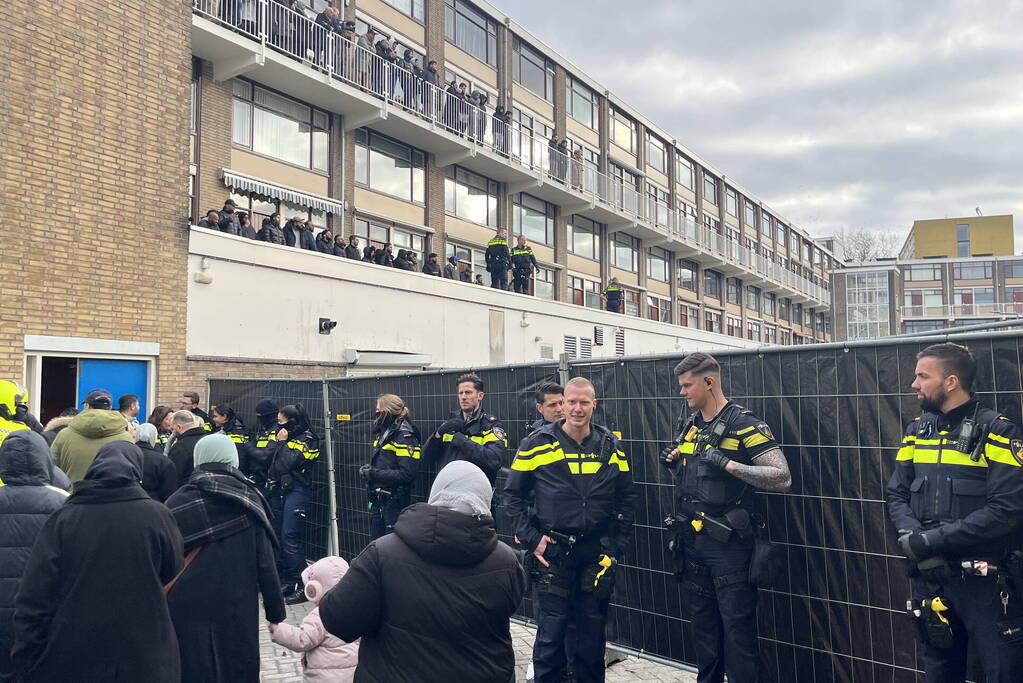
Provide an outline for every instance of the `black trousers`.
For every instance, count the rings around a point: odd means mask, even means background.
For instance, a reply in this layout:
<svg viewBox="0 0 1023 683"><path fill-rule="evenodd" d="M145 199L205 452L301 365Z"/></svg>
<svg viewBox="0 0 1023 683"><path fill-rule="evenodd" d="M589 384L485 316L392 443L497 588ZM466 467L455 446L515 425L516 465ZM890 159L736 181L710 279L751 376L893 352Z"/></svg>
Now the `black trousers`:
<svg viewBox="0 0 1023 683"><path fill-rule="evenodd" d="M1023 598L1018 591L1008 590L1009 601L1004 610L1000 597L1001 588L993 577L958 576L935 590L929 590L926 584L917 578L913 583L914 600L929 599L939 595L952 605L948 617L953 633L953 648L939 649L927 644L923 645L923 656L927 683L964 683L966 676L968 647L975 651L976 661L982 666L986 683L1002 683L1019 682L1023 676L1023 639L1011 644L1002 639L997 626L1001 622L1008 624L1015 620L1015 627L1023 627Z"/></svg>
<svg viewBox="0 0 1023 683"><path fill-rule="evenodd" d="M370 526L371 540L375 540L391 532L401 511L409 505L410 496L406 493L393 495L384 503L376 502L371 503L370 514Z"/></svg>
<svg viewBox="0 0 1023 683"><path fill-rule="evenodd" d="M699 533L688 537L685 544L686 566L681 589L685 609L694 626L693 635L698 671L697 683L722 683L726 673L730 683L754 683L760 680L759 649L757 639L757 589L748 582L749 566L753 548L753 538L741 539L734 533L726 544Z"/></svg>
<svg viewBox="0 0 1023 683"><path fill-rule="evenodd" d="M601 551L573 553L566 558L560 558L548 551L548 560L561 562L557 578L548 585L537 582L534 589L537 629L533 652L534 683L560 683L567 671L574 671L576 683L599 683L604 681L605 627L610 600L598 600L592 593L581 589L584 573L597 559Z"/></svg>
<svg viewBox="0 0 1023 683"><path fill-rule="evenodd" d="M529 294L529 282L532 271L530 270L515 270L513 273L513 288L516 293Z"/></svg>
<svg viewBox="0 0 1023 683"><path fill-rule="evenodd" d="M491 287L506 290L509 288L508 279L508 270L505 268L492 267L490 272L491 276Z"/></svg>

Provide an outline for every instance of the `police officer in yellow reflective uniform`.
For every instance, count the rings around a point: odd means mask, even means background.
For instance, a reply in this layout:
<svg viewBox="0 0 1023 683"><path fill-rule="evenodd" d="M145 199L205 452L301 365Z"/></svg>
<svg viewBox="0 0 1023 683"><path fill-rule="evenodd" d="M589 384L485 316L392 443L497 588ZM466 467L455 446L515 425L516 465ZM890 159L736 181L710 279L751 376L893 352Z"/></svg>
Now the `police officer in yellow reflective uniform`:
<svg viewBox="0 0 1023 683"><path fill-rule="evenodd" d="M276 444L268 469L271 508L274 514L274 521L280 544L278 571L287 604L295 604L306 601L301 574L306 565L301 546L302 533L311 486L311 469L319 454L319 439L311 429L309 418L301 403L282 407L278 414L279 430L276 436Z"/></svg>
<svg viewBox="0 0 1023 683"><path fill-rule="evenodd" d="M607 311L622 313L624 305L624 290L621 286L617 277L612 277L609 284L603 291L602 295L605 301L605 307Z"/></svg>
<svg viewBox="0 0 1023 683"><path fill-rule="evenodd" d="M505 486L505 504L517 538L526 549L532 551L530 572L533 578L538 628L533 651L535 683L561 682L567 670L573 670L578 683L604 681L605 625L615 572L631 540L636 495L628 460L618 439L607 429L591 422L597 402L593 385L587 379L575 378L566 383L564 397L564 419L542 427L521 441ZM569 627L575 624L574 661L567 661L566 649Z"/></svg>
<svg viewBox="0 0 1023 683"><path fill-rule="evenodd" d="M437 428L424 449L424 458L428 460L439 460L437 467L438 471L451 461L466 460L480 467L493 485L504 461L507 448L507 434L501 422L495 417L485 412L482 407L482 401L485 395L483 380L473 372L458 376L457 383L459 409Z"/></svg>
<svg viewBox="0 0 1023 683"><path fill-rule="evenodd" d="M486 269L491 275L491 287L506 290L508 289L508 271L511 266L511 257L507 237L507 231L502 228L497 230L495 237L489 241L485 252Z"/></svg>
<svg viewBox="0 0 1023 683"><path fill-rule="evenodd" d="M707 353L692 353L675 366L681 393L693 412L675 447L666 448L665 464L676 471L676 512L671 529L681 529L674 541L678 573L682 582L682 599L693 625L693 640L699 683L721 683L726 673L730 683L754 683L760 680L761 671L757 635L757 588L766 583L756 578L768 573L764 555L755 551L766 542L756 537L759 521L754 513L754 490L787 491L792 484L787 462L768 425L746 409L728 400L722 391L719 362Z"/></svg>
<svg viewBox="0 0 1023 683"><path fill-rule="evenodd" d="M371 516L370 527L372 541L392 531L399 514L410 502L410 495L421 458L420 437L418 429L412 424L410 411L402 399L395 394L382 394L377 398L373 427L374 438L372 455L369 462L360 467L360 474L366 482Z"/></svg>
<svg viewBox="0 0 1023 683"><path fill-rule="evenodd" d="M521 234L517 236L517 244L511 251L511 262L513 274L513 288L516 293L529 294L529 281L535 271L540 270L531 247L527 245L525 235Z"/></svg>
<svg viewBox="0 0 1023 683"><path fill-rule="evenodd" d="M20 406L23 412L27 410L28 394L26 390L16 383L8 380L0 380L0 443L11 432L30 429L25 423L16 419Z"/></svg>
<svg viewBox="0 0 1023 683"><path fill-rule="evenodd" d="M268 476L268 468L276 449L276 436L280 429L278 418L279 406L275 401L269 398L263 398L256 404L256 413L257 421L256 425L250 428L245 457L241 459L239 469L252 481L258 486L266 488Z"/></svg>
<svg viewBox="0 0 1023 683"><path fill-rule="evenodd" d="M967 648L973 649L989 683L1006 683L1023 681L1023 579L1018 551L1023 551L1023 436L1019 427L998 412L981 406L971 392L977 362L965 347L948 343L929 346L918 354L913 385L924 413L908 425L888 488L889 513L914 576L912 601L907 605L924 643L924 664L928 681L963 682L966 676Z"/></svg>
<svg viewBox="0 0 1023 683"><path fill-rule="evenodd" d="M235 443L239 458L239 466L248 456L248 447L249 435L244 425L232 406L226 403L222 403L211 407L211 432L225 434Z"/></svg>

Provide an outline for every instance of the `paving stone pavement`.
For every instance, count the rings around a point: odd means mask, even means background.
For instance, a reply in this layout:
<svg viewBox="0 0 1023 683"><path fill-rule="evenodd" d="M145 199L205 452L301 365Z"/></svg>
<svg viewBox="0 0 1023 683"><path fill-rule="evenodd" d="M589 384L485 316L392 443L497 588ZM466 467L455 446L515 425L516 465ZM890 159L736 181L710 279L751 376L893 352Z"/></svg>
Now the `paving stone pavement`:
<svg viewBox="0 0 1023 683"><path fill-rule="evenodd" d="M264 622L261 626L259 639L261 651L261 669L260 680L267 683L302 683L301 655L272 642ZM671 667L634 657L629 657L624 661L615 663L607 670L606 681L610 683L641 682L663 682L696 683L695 675ZM511 623L511 633L516 656L516 681L526 681L526 672L530 661L535 630L517 624ZM287 607L288 623L299 624L312 608L311 602Z"/></svg>

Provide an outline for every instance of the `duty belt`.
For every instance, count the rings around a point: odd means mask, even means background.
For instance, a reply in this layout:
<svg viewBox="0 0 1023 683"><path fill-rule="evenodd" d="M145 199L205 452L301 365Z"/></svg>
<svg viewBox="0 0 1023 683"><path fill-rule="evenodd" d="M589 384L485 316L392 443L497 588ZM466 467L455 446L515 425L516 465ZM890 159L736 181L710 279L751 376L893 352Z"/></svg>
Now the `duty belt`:
<svg viewBox="0 0 1023 683"><path fill-rule="evenodd" d="M669 530L675 529L677 524L679 532L685 535L705 534L718 542L727 543L734 532L739 538L748 538L754 535L752 514L742 508L736 508L720 517L713 516L701 511L695 511L691 516L678 513L672 514L665 518L664 523Z"/></svg>

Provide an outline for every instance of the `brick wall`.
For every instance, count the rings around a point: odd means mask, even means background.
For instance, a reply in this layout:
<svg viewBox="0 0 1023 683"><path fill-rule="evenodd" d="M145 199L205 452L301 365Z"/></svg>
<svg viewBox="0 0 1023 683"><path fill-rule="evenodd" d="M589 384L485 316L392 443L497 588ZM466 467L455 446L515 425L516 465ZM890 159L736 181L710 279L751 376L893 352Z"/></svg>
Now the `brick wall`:
<svg viewBox="0 0 1023 683"><path fill-rule="evenodd" d="M163 353L158 376L162 394L184 385L186 232L188 209L189 91L191 68L189 4L162 3L159 22L152 21L153 3L133 0L110 3L72 3L59 0L51 4L3 2L0 11L6 45L0 113L4 131L0 146L0 186L7 216L0 241L0 301L0 377L23 377L23 334L39 334L159 342Z"/></svg>

